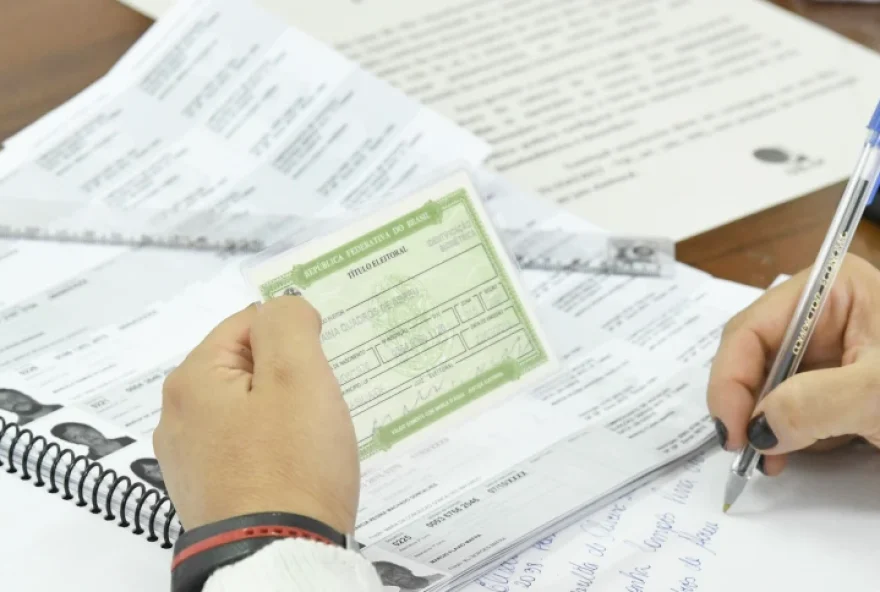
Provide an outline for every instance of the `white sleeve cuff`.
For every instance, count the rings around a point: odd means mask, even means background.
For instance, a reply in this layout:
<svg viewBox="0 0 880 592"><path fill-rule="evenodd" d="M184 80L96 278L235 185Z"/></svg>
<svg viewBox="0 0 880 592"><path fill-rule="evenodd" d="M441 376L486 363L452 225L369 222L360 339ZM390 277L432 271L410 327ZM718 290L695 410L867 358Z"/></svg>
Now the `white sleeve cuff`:
<svg viewBox="0 0 880 592"><path fill-rule="evenodd" d="M358 553L330 545L299 539L284 539L271 544L238 563L217 570L207 581L203 592L241 592L255 590L262 592L383 592L383 587L372 564Z"/></svg>

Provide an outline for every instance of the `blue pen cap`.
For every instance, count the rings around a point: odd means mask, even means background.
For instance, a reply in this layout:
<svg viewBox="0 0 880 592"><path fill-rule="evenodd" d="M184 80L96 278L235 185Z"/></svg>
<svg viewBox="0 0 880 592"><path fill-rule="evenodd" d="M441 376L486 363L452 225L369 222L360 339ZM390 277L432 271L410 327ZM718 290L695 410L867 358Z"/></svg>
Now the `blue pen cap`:
<svg viewBox="0 0 880 592"><path fill-rule="evenodd" d="M878 103L867 127L871 131L869 142L872 146L876 146L880 145L880 100ZM867 206L870 206L875 200L877 192L876 186L874 191L867 202Z"/></svg>
<svg viewBox="0 0 880 592"><path fill-rule="evenodd" d="M880 100L878 103L867 127L872 131L880 133Z"/></svg>

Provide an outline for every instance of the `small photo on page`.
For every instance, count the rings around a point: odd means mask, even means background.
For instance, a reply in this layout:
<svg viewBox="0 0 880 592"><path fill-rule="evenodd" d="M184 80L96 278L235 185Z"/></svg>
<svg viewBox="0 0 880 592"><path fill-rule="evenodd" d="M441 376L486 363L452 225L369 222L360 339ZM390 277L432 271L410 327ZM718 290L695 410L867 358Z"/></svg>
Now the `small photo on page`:
<svg viewBox="0 0 880 592"><path fill-rule="evenodd" d="M49 391L36 390L34 386L13 373L5 373L0 376L0 416L7 421L22 426L26 426L32 422L61 410L64 406L58 401L59 397Z"/></svg>
<svg viewBox="0 0 880 592"><path fill-rule="evenodd" d="M362 551L364 555L374 566L379 576L385 592L417 592L428 588L449 577L446 573L420 563L408 560L400 555L384 552L376 548L370 548Z"/></svg>
<svg viewBox="0 0 880 592"><path fill-rule="evenodd" d="M102 463L106 468L113 469L118 473L140 481L149 488L153 488L165 493L167 489L160 466L149 441L139 441L134 444L123 449L109 457Z"/></svg>
<svg viewBox="0 0 880 592"><path fill-rule="evenodd" d="M135 443L135 439L118 427L75 407L68 407L40 419L29 427L35 434L44 436L51 442L57 442L63 449L68 448L76 454L85 456L91 461L99 461Z"/></svg>

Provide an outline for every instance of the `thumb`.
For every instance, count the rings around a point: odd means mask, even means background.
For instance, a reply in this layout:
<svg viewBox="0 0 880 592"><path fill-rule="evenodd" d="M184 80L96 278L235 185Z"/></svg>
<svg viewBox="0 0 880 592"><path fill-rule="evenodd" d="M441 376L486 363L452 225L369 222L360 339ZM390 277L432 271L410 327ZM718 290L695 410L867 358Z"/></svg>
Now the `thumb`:
<svg viewBox="0 0 880 592"><path fill-rule="evenodd" d="M797 374L784 382L766 396L757 406L747 428L747 434L750 444L763 453L776 455L803 449L820 440L847 435L866 435L875 432L880 424L880 386L875 376L876 370L865 364L852 364L839 368L818 370Z"/></svg>
<svg viewBox="0 0 880 592"><path fill-rule="evenodd" d="M304 299L294 296L280 296L261 305L251 328L250 344L254 362L253 386L257 389L260 385L285 390L302 381L319 364L327 364L320 342L321 320L319 313Z"/></svg>

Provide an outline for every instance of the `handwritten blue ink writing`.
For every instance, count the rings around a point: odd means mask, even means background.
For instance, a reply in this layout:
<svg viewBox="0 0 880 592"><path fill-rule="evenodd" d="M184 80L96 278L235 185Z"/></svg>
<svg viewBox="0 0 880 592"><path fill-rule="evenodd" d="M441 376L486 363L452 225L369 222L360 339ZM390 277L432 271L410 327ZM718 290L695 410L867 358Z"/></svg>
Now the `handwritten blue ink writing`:
<svg viewBox="0 0 880 592"><path fill-rule="evenodd" d="M539 550L543 551L547 551L551 548L552 544L555 539L557 535L553 534L539 541L533 545L533 548Z"/></svg>
<svg viewBox="0 0 880 592"><path fill-rule="evenodd" d="M642 567L638 567L628 572L619 571L619 573L628 579L629 583L625 589L626 592L645 592L645 586L650 575L651 565L647 565Z"/></svg>
<svg viewBox="0 0 880 592"><path fill-rule="evenodd" d="M693 592L697 590L698 586L696 581L694 577L688 576L679 581L675 587L668 588L672 592Z"/></svg>
<svg viewBox="0 0 880 592"><path fill-rule="evenodd" d="M477 580L478 585L493 592L509 592L510 588L509 583L514 574L519 561L518 556L509 558L493 571L487 575Z"/></svg>
<svg viewBox="0 0 880 592"><path fill-rule="evenodd" d="M596 563L584 562L579 563L569 562L572 567L570 573L576 577L575 586L571 588L571 592L587 592L595 581L597 572L599 567Z"/></svg>
<svg viewBox="0 0 880 592"><path fill-rule="evenodd" d="M580 527L582 531L598 539L608 539L613 540L613 534L621 520L628 507L622 501L618 501L600 517L592 518L581 523Z"/></svg>
<svg viewBox="0 0 880 592"><path fill-rule="evenodd" d="M705 462L706 458L706 454L700 454L687 461L685 465L686 470L696 473L701 473L702 466Z"/></svg>
<svg viewBox="0 0 880 592"><path fill-rule="evenodd" d="M682 557L678 560L683 563L687 569L698 572L702 570L702 566L700 558L688 557Z"/></svg>
<svg viewBox="0 0 880 592"><path fill-rule="evenodd" d="M628 544L646 552L658 552L668 540L671 534L675 532L673 528L675 523L675 516L669 512L657 515L657 520L654 531L648 538L644 539L642 543L637 543L627 540Z"/></svg>
<svg viewBox="0 0 880 592"><path fill-rule="evenodd" d="M688 479L680 479L674 487L672 492L664 492L662 495L663 498L681 505L686 505L693 490L696 483Z"/></svg>
<svg viewBox="0 0 880 592"><path fill-rule="evenodd" d="M543 569L543 563L527 562L523 572L514 583L514 585L525 588L529 588L535 582L538 575L540 575Z"/></svg>
<svg viewBox="0 0 880 592"><path fill-rule="evenodd" d="M709 522L705 522L704 526L695 533L693 534L681 532L677 533L680 538L692 542L697 546L715 555L716 553L708 546L715 534L717 534L719 530L719 526L717 523Z"/></svg>

